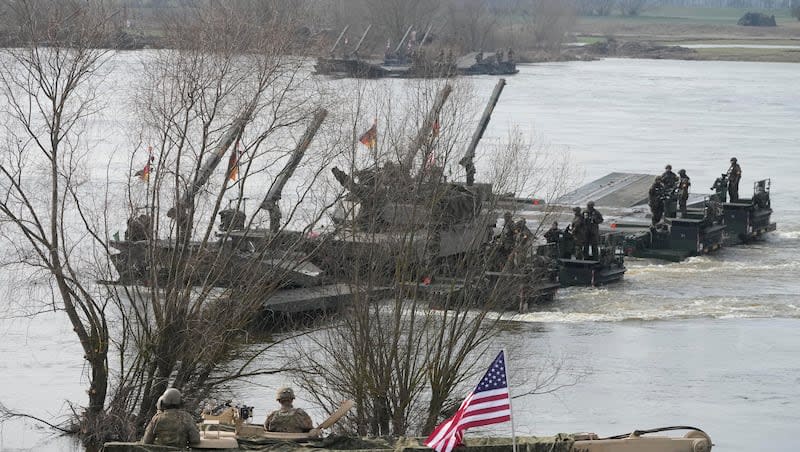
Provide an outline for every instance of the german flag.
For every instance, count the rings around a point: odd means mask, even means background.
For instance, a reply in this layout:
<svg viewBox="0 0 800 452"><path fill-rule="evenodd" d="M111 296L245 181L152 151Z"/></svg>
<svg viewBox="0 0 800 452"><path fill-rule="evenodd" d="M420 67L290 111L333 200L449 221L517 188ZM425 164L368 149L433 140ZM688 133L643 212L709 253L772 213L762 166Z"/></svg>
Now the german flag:
<svg viewBox="0 0 800 452"><path fill-rule="evenodd" d="M359 137L359 142L366 146L370 149L374 149L377 144L377 122L374 122L372 126Z"/></svg>
<svg viewBox="0 0 800 452"><path fill-rule="evenodd" d="M143 182L148 182L150 173L152 169L152 162L154 161L153 152L152 146L148 146L148 161L142 169L135 172L134 175L139 177Z"/></svg>
<svg viewBox="0 0 800 452"><path fill-rule="evenodd" d="M238 142L232 152L229 159L228 166L228 176L229 180L234 181L237 179L239 170L239 163L242 151L238 147Z"/></svg>

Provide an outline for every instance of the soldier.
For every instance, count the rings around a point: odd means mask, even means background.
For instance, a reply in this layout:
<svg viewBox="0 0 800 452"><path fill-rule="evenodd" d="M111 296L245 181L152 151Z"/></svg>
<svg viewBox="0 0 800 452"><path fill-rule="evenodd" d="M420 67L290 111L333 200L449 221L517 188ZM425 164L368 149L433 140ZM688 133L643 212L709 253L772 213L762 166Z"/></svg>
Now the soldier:
<svg viewBox="0 0 800 452"><path fill-rule="evenodd" d="M649 205L651 210L652 218L651 220L653 227L660 222L664 212L663 195L665 190L662 181L662 177L658 175L650 188L648 194Z"/></svg>
<svg viewBox="0 0 800 452"><path fill-rule="evenodd" d="M589 251L588 255L592 256L595 260L599 259L599 242L600 238L599 231L599 224L604 222L602 215L593 207L595 206L594 201L589 201L587 204L587 209L584 213L584 217L586 228L586 240L585 244L587 251Z"/></svg>
<svg viewBox="0 0 800 452"><path fill-rule="evenodd" d="M282 387L277 390L276 399L280 404L281 408L270 413L264 423L265 430L271 432L298 433L304 433L319 434L318 430L313 428L312 420L308 414L302 409L293 407L294 393L292 389L288 387Z"/></svg>
<svg viewBox="0 0 800 452"><path fill-rule="evenodd" d="M558 227L558 222L554 221L551 226L549 230L545 232L544 237L547 243L558 243L562 235L562 231Z"/></svg>
<svg viewBox="0 0 800 452"><path fill-rule="evenodd" d="M558 222L553 222L550 229L549 229L544 233L544 237L547 243L553 246L549 247L552 253L552 257L560 257L562 253L561 252L561 241L563 233L558 227Z"/></svg>
<svg viewBox="0 0 800 452"><path fill-rule="evenodd" d="M570 226L570 232L573 238L575 249L574 253L576 258L580 260L584 259L584 247L586 240L586 224L580 207L573 207L574 216Z"/></svg>
<svg viewBox="0 0 800 452"><path fill-rule="evenodd" d="M687 212L687 204L689 189L691 185L690 179L686 173L685 169L681 169L678 173L680 177L678 184L678 193L679 207L681 214L682 218L686 216Z"/></svg>
<svg viewBox="0 0 800 452"><path fill-rule="evenodd" d="M668 164L665 168L665 172L661 175L662 182L665 188L665 190L670 191L676 188L679 179L677 175L672 171L672 167Z"/></svg>
<svg viewBox="0 0 800 452"><path fill-rule="evenodd" d="M737 202L739 198L738 193L738 187L742 172L740 167L737 162L737 158L734 157L730 159L731 165L727 172L728 182L728 190L729 198L730 202Z"/></svg>
<svg viewBox="0 0 800 452"><path fill-rule="evenodd" d="M168 388L158 400L157 405L159 412L155 414L146 427L142 443L184 448L190 445L197 445L200 441L200 436L194 419L189 413L181 409L182 403L181 392L174 388Z"/></svg>

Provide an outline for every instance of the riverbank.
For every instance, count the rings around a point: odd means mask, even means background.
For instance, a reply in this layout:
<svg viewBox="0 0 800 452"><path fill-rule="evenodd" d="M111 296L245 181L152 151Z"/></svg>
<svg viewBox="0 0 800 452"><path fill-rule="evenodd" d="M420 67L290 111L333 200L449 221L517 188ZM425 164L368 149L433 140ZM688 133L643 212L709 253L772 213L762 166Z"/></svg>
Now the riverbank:
<svg viewBox="0 0 800 452"><path fill-rule="evenodd" d="M572 32L575 42L585 44L585 49L570 49L567 53L581 59L611 57L671 59L709 61L796 62L800 62L800 22L788 15L788 11L778 10L760 11L776 17L777 27L754 27L737 25L738 19L751 9L739 8L670 8L664 7L644 11L638 16L579 17ZM602 43L612 41L616 43L609 52L603 53Z"/></svg>

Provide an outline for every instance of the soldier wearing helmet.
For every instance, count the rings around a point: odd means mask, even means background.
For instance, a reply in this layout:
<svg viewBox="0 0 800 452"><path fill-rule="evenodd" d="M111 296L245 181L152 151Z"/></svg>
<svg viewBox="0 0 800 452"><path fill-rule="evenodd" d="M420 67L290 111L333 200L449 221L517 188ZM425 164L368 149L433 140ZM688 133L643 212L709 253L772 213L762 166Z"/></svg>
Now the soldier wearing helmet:
<svg viewBox="0 0 800 452"><path fill-rule="evenodd" d="M669 191L675 189L678 183L679 179L677 175L672 171L672 167L668 164L665 168L665 172L661 176L662 182L666 190Z"/></svg>
<svg viewBox="0 0 800 452"><path fill-rule="evenodd" d="M584 247L586 240L586 224L580 207L573 207L574 216L570 225L570 233L574 241L574 252L576 259L582 260L584 257Z"/></svg>
<svg viewBox="0 0 800 452"><path fill-rule="evenodd" d="M663 197L665 190L665 188L662 182L662 177L658 175L655 179L648 192L648 201L651 211L652 216L651 221L653 227L661 221L664 211L664 204Z"/></svg>
<svg viewBox="0 0 800 452"><path fill-rule="evenodd" d="M197 445L200 441L200 436L194 419L189 413L182 409L182 396L179 390L169 387L157 401L157 407L159 411L155 414L146 427L142 443L184 448L190 445Z"/></svg>
<svg viewBox="0 0 800 452"><path fill-rule="evenodd" d="M593 260L599 260L599 240L600 242L599 226L604 220L600 212L596 210L594 201L588 201L586 210L584 212L584 218L586 229L585 255L591 256Z"/></svg>
<svg viewBox="0 0 800 452"><path fill-rule="evenodd" d="M281 408L270 413L264 423L265 430L271 432L298 433L304 433L309 432L313 434L318 434L312 423L310 416L302 409L293 407L293 401L295 398L294 391L289 387L282 387L277 390L276 399L280 404Z"/></svg>
<svg viewBox="0 0 800 452"><path fill-rule="evenodd" d="M686 216L687 212L687 204L689 189L691 185L690 179L687 174L685 169L679 169L678 195L679 207L681 214L682 218Z"/></svg>
<svg viewBox="0 0 800 452"><path fill-rule="evenodd" d="M737 202L739 198L738 195L738 188L739 182L741 178L742 172L737 160L738 159L734 157L730 159L731 165L727 172L728 180L728 186L729 202Z"/></svg>

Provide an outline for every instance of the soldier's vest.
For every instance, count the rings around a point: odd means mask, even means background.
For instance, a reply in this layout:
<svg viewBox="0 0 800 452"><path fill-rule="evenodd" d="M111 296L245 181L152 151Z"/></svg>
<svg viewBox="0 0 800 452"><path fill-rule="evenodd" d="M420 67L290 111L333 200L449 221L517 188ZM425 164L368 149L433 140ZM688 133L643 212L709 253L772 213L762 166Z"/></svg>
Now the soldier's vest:
<svg viewBox="0 0 800 452"><path fill-rule="evenodd" d="M166 446L181 447L185 447L189 442L189 429L197 429L195 423L191 416L186 411L175 409L169 409L156 415L153 419L154 444Z"/></svg>
<svg viewBox="0 0 800 452"><path fill-rule="evenodd" d="M287 411L277 410L270 414L266 426L268 431L273 432L300 433L308 431L310 420L309 416L301 408L293 408Z"/></svg>

